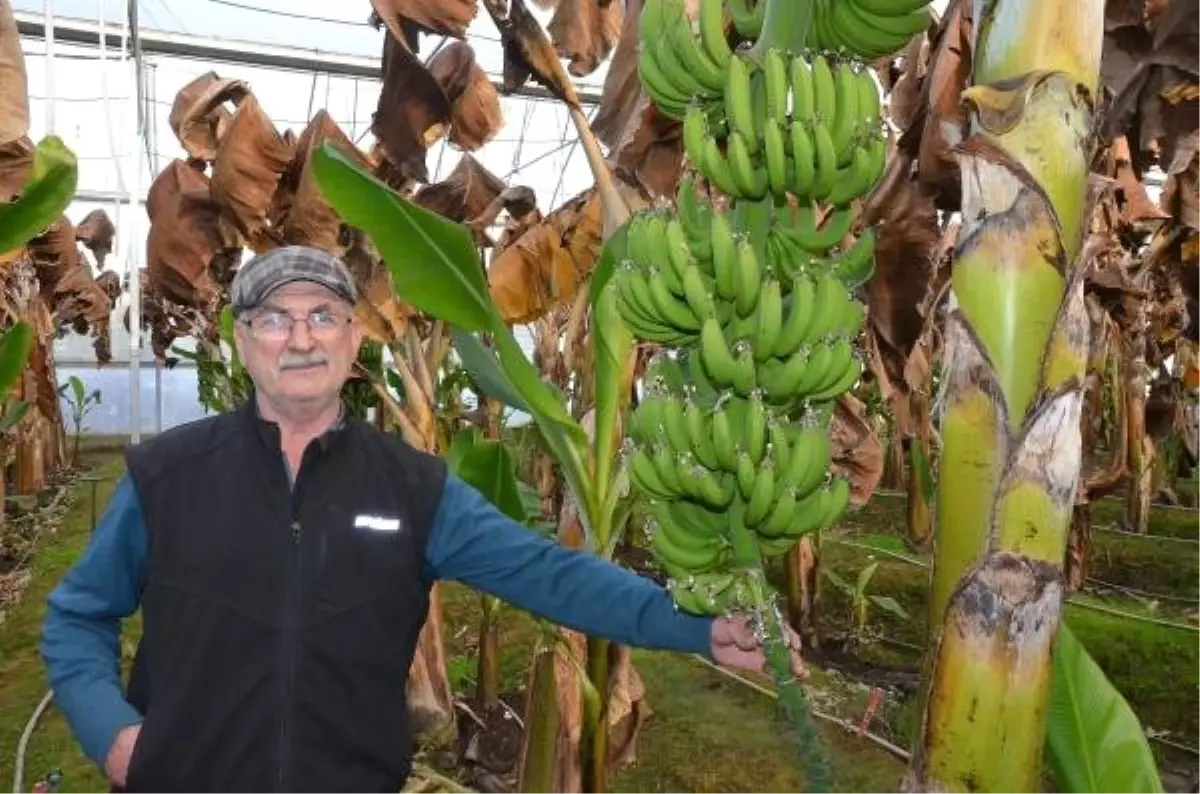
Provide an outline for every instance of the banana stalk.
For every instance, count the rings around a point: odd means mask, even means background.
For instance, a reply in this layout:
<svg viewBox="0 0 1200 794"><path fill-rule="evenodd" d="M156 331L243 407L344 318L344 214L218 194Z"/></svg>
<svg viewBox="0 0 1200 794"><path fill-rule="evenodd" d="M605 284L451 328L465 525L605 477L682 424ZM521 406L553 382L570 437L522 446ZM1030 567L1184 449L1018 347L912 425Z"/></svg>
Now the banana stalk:
<svg viewBox="0 0 1200 794"><path fill-rule="evenodd" d="M1002 791L1038 789L1052 654L1065 596L1062 565L1073 500L1080 473L1080 418L1089 334L1082 275L1089 253L1083 242L1089 212L1088 178L1093 149L1104 10L1103 0L975 0L974 85L963 93L971 112L971 132L960 148L963 177L963 231L952 273L952 290L946 326L946 388L930 622L932 633L924 687L923 719L903 788L908 791Z"/></svg>

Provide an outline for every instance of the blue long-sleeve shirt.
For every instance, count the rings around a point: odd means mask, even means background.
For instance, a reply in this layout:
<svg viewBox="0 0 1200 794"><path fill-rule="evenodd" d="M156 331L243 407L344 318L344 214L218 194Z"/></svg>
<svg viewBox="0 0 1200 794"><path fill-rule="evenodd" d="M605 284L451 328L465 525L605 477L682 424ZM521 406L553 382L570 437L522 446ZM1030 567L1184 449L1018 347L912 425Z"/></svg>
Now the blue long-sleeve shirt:
<svg viewBox="0 0 1200 794"><path fill-rule="evenodd" d="M452 474L447 480L427 545L425 567L431 579L457 580L562 625L628 645L702 654L711 658L711 619L677 612L668 593L653 582L583 551L571 550L543 538L502 514L474 488ZM136 612L145 579L147 541L141 508L131 479L121 478L86 551L50 595L40 645L57 703L86 755L100 765L119 730L141 721L141 716L125 699L120 677L120 620Z"/></svg>

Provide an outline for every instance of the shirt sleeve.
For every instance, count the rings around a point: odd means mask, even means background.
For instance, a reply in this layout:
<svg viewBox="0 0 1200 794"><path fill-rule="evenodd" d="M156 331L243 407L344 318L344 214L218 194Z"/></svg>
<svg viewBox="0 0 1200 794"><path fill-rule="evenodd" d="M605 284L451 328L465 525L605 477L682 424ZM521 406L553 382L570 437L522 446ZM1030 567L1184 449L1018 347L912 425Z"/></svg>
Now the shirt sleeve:
<svg viewBox="0 0 1200 794"><path fill-rule="evenodd" d="M120 480L85 552L48 597L40 648L56 702L87 757L101 766L115 737L122 728L141 721L141 716L125 699L120 677L120 621L137 610L142 590L146 552L146 538L141 510L132 481L127 476Z"/></svg>
<svg viewBox="0 0 1200 794"><path fill-rule="evenodd" d="M668 592L654 582L583 550L569 549L542 537L499 511L482 494L461 479L449 475L427 545L426 561L431 578L456 580L496 596L513 605L577 631L607 638L629 646L697 653L711 659L711 618L691 615L677 610Z"/></svg>

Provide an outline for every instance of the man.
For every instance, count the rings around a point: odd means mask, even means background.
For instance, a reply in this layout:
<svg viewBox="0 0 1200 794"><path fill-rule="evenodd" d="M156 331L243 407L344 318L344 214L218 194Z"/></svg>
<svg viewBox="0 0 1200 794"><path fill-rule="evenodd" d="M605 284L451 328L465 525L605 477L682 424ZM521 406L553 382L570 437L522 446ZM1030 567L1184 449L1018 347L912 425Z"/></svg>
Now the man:
<svg viewBox="0 0 1200 794"><path fill-rule="evenodd" d="M630 645L704 654L718 663L761 670L764 654L744 620L695 617L676 611L668 594L654 583L584 552L567 550L513 522L462 481L447 474L442 460L342 414L340 391L351 370L363 334L352 312L359 295L343 262L317 249L289 246L253 258L239 270L231 287L237 350L254 384L254 396L239 410L175 428L126 452L128 467L85 554L50 596L41 647L57 702L86 754L104 769L114 788L129 790L309 790L398 791L410 771L412 742L405 700L405 679L425 617L431 582L453 578L564 625ZM119 679L119 620L141 608L144 628L126 694Z"/></svg>

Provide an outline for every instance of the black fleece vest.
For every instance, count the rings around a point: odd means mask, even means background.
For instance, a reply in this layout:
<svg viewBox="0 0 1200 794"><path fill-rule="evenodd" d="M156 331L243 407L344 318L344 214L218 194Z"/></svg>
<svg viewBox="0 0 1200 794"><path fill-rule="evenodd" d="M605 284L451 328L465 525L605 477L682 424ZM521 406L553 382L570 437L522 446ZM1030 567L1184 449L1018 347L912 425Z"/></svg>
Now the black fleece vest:
<svg viewBox="0 0 1200 794"><path fill-rule="evenodd" d="M427 609L430 584L422 569L427 539L444 484L445 468L441 460L352 419L308 446L293 487L289 482L276 426L258 418L252 399L240 410L176 428L128 451L126 459L144 511L150 549L142 606L144 630L131 673L128 698L145 718L126 781L128 791L398 791L409 773L413 748L406 703L406 679Z"/></svg>

